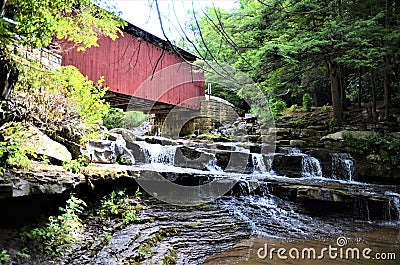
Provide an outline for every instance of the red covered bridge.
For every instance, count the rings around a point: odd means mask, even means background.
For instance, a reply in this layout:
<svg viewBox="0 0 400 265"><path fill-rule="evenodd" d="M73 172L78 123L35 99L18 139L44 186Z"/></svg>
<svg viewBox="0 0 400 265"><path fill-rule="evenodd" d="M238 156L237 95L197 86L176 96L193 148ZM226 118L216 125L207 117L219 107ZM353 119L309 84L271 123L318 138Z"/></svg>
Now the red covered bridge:
<svg viewBox="0 0 400 265"><path fill-rule="evenodd" d="M103 75L105 79L105 85L110 88L105 97L111 106L131 110L139 110L152 113L158 113L167 112L175 106L180 106L190 109L200 109L199 99L204 95L204 76L193 68L190 63L196 60L196 56L169 43L129 23L123 30L124 34L114 41L106 37L100 37L98 43L100 47L93 47L83 52L79 52L74 49L70 49L62 53L62 65L74 65L91 80L96 81Z"/></svg>

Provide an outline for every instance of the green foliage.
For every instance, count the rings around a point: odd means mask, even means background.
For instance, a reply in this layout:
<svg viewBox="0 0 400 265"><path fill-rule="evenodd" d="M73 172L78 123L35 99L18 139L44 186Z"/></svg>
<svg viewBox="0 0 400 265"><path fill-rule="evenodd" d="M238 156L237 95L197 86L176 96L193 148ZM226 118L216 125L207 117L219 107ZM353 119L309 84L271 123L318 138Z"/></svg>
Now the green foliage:
<svg viewBox="0 0 400 265"><path fill-rule="evenodd" d="M114 108L110 108L109 114L105 116L103 120L103 124L108 128L106 129L121 128L125 128L132 129L138 126L148 119L148 115L138 111L134 111L124 112L120 109Z"/></svg>
<svg viewBox="0 0 400 265"><path fill-rule="evenodd" d="M42 226L30 230L26 230L21 233L24 240L31 240L33 244L43 251L53 256L61 255L61 247L65 245L76 243L80 240L79 232L82 230L83 226L81 221L78 215L82 212L86 204L84 201L71 195L69 199L67 200L65 208L59 208L62 214L57 216L50 216L47 223Z"/></svg>
<svg viewBox="0 0 400 265"><path fill-rule="evenodd" d="M286 102L281 99L282 98L270 97L269 100L269 104L271 111L273 114L275 116L287 108Z"/></svg>
<svg viewBox="0 0 400 265"><path fill-rule="evenodd" d="M84 156L82 155L80 155L78 159L75 160L75 159L68 161L64 161L63 163L63 167L64 169L73 173L78 173L82 170L81 169L88 166L88 164Z"/></svg>
<svg viewBox="0 0 400 265"><path fill-rule="evenodd" d="M148 115L144 114L143 112L137 111L130 111L124 113L124 124L123 124L125 128L132 129L142 124L143 122L148 120Z"/></svg>
<svg viewBox="0 0 400 265"><path fill-rule="evenodd" d="M104 126L108 129L118 128L122 128L124 123L124 113L121 109L115 108L110 108L110 109L107 115L104 117L103 122Z"/></svg>
<svg viewBox="0 0 400 265"><path fill-rule="evenodd" d="M27 169L30 165L30 161L27 154L32 154L31 150L27 150L26 148L21 148L21 142L24 140L21 138L19 138L14 135L9 140L4 142L0 142L0 167L11 167Z"/></svg>
<svg viewBox="0 0 400 265"><path fill-rule="evenodd" d="M124 190L119 190L113 191L101 200L101 207L97 212L102 220L108 220L112 218L122 218L121 224L123 227L138 220L137 213L141 208L141 205L137 201L141 193L138 188L135 194L134 199L130 199L128 195L126 194Z"/></svg>
<svg viewBox="0 0 400 265"><path fill-rule="evenodd" d="M41 161L39 162L45 165L49 165L50 164L50 160L49 160L48 156L44 155L43 154L40 158Z"/></svg>
<svg viewBox="0 0 400 265"><path fill-rule="evenodd" d="M17 254L18 259L28 259L32 256L29 253L29 249L25 247L26 248L21 249L23 250L19 252Z"/></svg>
<svg viewBox="0 0 400 265"><path fill-rule="evenodd" d="M165 253L162 261L163 263L161 264L166 265L173 265L177 264L177 254L175 250L174 249L170 249L169 251L168 249L168 253Z"/></svg>
<svg viewBox="0 0 400 265"><path fill-rule="evenodd" d="M304 110L309 111L313 105L313 99L310 94L306 93L305 93L302 98L302 105L304 109Z"/></svg>
<svg viewBox="0 0 400 265"><path fill-rule="evenodd" d="M203 17L196 14L197 21L190 21L188 25L195 32L197 53L204 59L225 62L246 73L256 82L264 92L275 97L285 94L285 101L289 104L301 104L303 93L317 92L317 104L332 104L335 115L340 113L341 105L329 102L331 91L339 91L339 83L344 84L347 95L352 95L353 100L357 99L359 73L361 73L362 83L361 93L371 97L371 87L375 85L377 97L382 99L385 76L399 72L400 64L398 59L400 36L398 29L400 25L399 12L399 2L371 0L362 2L358 1L274 0L265 1L239 0L239 7L228 11L212 8L207 9ZM397 100L400 89L400 78L392 76L389 80L391 91L391 99ZM290 102L291 98L298 102ZM347 99L338 99L343 102ZM307 101L306 108L310 106Z"/></svg>
<svg viewBox="0 0 400 265"><path fill-rule="evenodd" d="M379 155L384 162L391 162L394 166L400 162L400 139L387 136L376 133L372 133L365 136L360 136L362 137L355 138L350 134L345 134L344 137L346 143L349 147L359 149L371 154Z"/></svg>
<svg viewBox="0 0 400 265"><path fill-rule="evenodd" d="M179 229L175 227L164 227L166 228L161 228L150 238L148 238L140 243L140 245L138 249L138 254L135 258L131 260L132 263L139 262L140 262L149 257L152 251L152 249L155 245L166 237L170 237L175 235L179 233L180 229ZM176 264L176 254L174 250L173 250L169 253L172 255L166 255L163 260L163 264Z"/></svg>
<svg viewBox="0 0 400 265"><path fill-rule="evenodd" d="M97 122L101 122L102 118L108 113L108 106L102 98L104 96L107 89L102 86L104 79L102 76L96 83L94 83L80 73L78 69L72 66L65 66L54 72L50 72L54 76L50 76L53 80L49 81L55 85L49 89L53 92L57 90L68 96L69 100L74 104L74 108L78 113L86 125L92 125Z"/></svg>
<svg viewBox="0 0 400 265"><path fill-rule="evenodd" d="M44 70L19 64L20 76L15 88L15 95L13 100L14 108L18 111L20 116L40 127L44 126L46 130L50 131L61 132L65 126L74 126L70 129L75 134L82 136L82 144L89 138L97 138L97 132L98 128L97 124L101 124L103 117L107 115L109 107L102 97L105 95L107 89L102 86L104 79L102 78L96 83L89 80L80 73L76 67L70 66L62 67L56 71Z"/></svg>
<svg viewBox="0 0 400 265"><path fill-rule="evenodd" d="M337 131L340 127L340 124L338 120L334 118L331 118L328 122L328 128L329 132L333 132Z"/></svg>
<svg viewBox="0 0 400 265"><path fill-rule="evenodd" d="M331 106L325 105L323 105L320 109L322 110L320 111L326 112L330 112L332 110Z"/></svg>
<svg viewBox="0 0 400 265"><path fill-rule="evenodd" d="M0 265L3 265L5 261L6 262L11 261L11 259L10 254L9 256L7 249L6 251L5 249L1 251L0 254Z"/></svg>
<svg viewBox="0 0 400 265"><path fill-rule="evenodd" d="M294 127L300 127L304 125L305 124L305 120L302 118L298 118L291 120L290 124L291 123Z"/></svg>
<svg viewBox="0 0 400 265"><path fill-rule="evenodd" d="M105 1L77 0L72 0L68 1L60 0L7 0L7 4L5 8L5 14L10 18L17 22L15 28L1 20L0 25L0 42L7 41L16 34L23 37L18 39L19 42L37 47L47 46L53 41L55 36L59 39L65 39L74 43L78 46L78 51L93 46L98 46L97 41L99 34L107 36L114 40L121 33L120 29L125 23L115 15L97 7L95 5Z"/></svg>

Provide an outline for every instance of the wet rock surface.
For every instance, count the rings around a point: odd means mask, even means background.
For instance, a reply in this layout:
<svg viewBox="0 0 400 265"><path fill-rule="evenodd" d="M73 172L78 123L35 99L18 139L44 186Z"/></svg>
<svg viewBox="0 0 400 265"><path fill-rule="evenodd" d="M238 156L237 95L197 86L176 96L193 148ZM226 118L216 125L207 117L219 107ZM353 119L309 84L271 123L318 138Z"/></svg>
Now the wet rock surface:
<svg viewBox="0 0 400 265"><path fill-rule="evenodd" d="M355 228L354 222L359 223L358 230L365 223L397 225L400 219L400 188L396 185L380 185L355 182L363 179L358 177L368 173L360 163L363 154L352 156L341 149L331 150L319 144L308 144L310 139L320 139L324 133L312 128L294 129L290 128L264 129L257 127L255 131L246 126L256 121L244 120L234 125L243 132L246 141L240 143L228 141L221 142L207 141L169 140L161 137L141 136L122 130L110 132L108 140L99 147L94 141L92 147L101 151L96 154L102 162L112 163L124 154L114 144L119 143L134 157L135 165L92 164L75 174L66 172L61 167L37 166L37 170L6 171L1 180L0 195L9 206L20 197L29 200L32 196L56 194L62 196L71 191L79 192L89 203L89 208L81 215L84 225L80 243L64 248L61 257L55 259L34 251L32 259L20 262L20 264L200 264L215 253L225 251L241 240L254 236L286 238L303 238L322 239L350 233ZM230 191L211 203L189 207L177 206L161 202L145 194L139 203L143 206L138 219L126 226L121 224L119 219L100 220L98 214L100 195L118 188L136 188L144 176L156 176L182 186L197 186L215 181L234 185ZM281 142L288 143L270 152L268 145L258 142L264 130L277 135ZM20 245L18 235L8 236L1 235L0 247L6 246L11 247L10 252L16 254ZM377 156L369 155L366 163L381 171L386 172ZM159 194L163 188L158 178L148 179ZM324 140L339 143L343 140ZM39 197L34 204L41 204Z"/></svg>
<svg viewBox="0 0 400 265"><path fill-rule="evenodd" d="M76 189L74 188L85 181L85 176L78 174L73 174L60 169L60 167L47 167L48 171L36 170L18 170L5 172L3 176L0 176L0 199L20 197L27 196L60 194L66 191L70 191Z"/></svg>

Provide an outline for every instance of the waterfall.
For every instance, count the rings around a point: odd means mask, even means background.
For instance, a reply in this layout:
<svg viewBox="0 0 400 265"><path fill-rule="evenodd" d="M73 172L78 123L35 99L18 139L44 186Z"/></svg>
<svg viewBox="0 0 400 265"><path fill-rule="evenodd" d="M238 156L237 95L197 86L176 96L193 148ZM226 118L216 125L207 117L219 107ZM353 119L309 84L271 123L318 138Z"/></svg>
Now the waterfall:
<svg viewBox="0 0 400 265"><path fill-rule="evenodd" d="M215 156L215 155L214 153L214 158L208 162L209 163L205 165L206 169L212 173L216 173L223 172L222 168L218 166L217 165L217 160Z"/></svg>
<svg viewBox="0 0 400 265"><path fill-rule="evenodd" d="M400 223L400 194L393 192L386 191L384 194L390 197L388 210L389 216L390 221L393 221L397 223Z"/></svg>
<svg viewBox="0 0 400 265"><path fill-rule="evenodd" d="M265 197L270 194L269 189L267 183L263 182L259 182L258 185L258 190L259 194L261 197Z"/></svg>
<svg viewBox="0 0 400 265"><path fill-rule="evenodd" d="M400 223L400 195L399 195L395 197L392 197L391 202L390 200L391 204L390 206L391 206L394 210L397 214L397 220L392 220L395 221L398 223Z"/></svg>
<svg viewBox="0 0 400 265"><path fill-rule="evenodd" d="M313 177L321 178L323 176L322 173L322 169L319 160L314 157L306 155L302 157L302 177L312 178Z"/></svg>
<svg viewBox="0 0 400 265"><path fill-rule="evenodd" d="M343 180L352 181L354 176L354 163L352 157L347 153L331 153L332 161L332 178L334 179L338 179Z"/></svg>
<svg viewBox="0 0 400 265"><path fill-rule="evenodd" d="M295 147L280 147L280 150L283 151L289 155L297 154L301 154L301 150L299 148Z"/></svg>
<svg viewBox="0 0 400 265"><path fill-rule="evenodd" d="M272 162L269 158L268 161L268 165L266 166L264 161L264 157L263 154L258 154L252 153L252 159L254 171L257 173L259 173L263 174L268 173L269 170L267 169L271 168L271 164Z"/></svg>
<svg viewBox="0 0 400 265"><path fill-rule="evenodd" d="M148 155L148 159L151 164L158 164L169 165L173 166L174 164L174 160L177 147L178 146L170 145L150 144L146 142L137 142L143 151L144 153Z"/></svg>

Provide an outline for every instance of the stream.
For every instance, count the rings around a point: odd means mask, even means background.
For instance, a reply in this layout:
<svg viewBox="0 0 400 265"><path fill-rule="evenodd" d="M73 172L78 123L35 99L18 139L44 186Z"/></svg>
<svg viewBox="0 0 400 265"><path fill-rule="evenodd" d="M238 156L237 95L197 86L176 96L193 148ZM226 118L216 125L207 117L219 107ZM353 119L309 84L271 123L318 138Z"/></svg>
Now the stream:
<svg viewBox="0 0 400 265"><path fill-rule="evenodd" d="M249 142L234 142L203 143L184 141L174 141L152 137L127 144L136 163L127 166L129 173L122 186L134 192L139 182L144 190L140 200L142 207L137 221L122 228L113 220L103 223L94 214L104 193L116 188L113 183L93 184L99 189L106 187L106 191L96 191L85 199L90 199L88 212L83 216L84 230L80 236L83 241L64 251L61 257L51 261L39 254L37 259L23 261L19 264L95 264L106 265L129 264L335 264L398 264L400 252L400 187L396 185L380 185L356 181L357 165L349 154L331 151L324 162L310 153L318 154L318 150L303 150L291 147L277 147L275 153L262 153L263 147ZM183 187L192 187L189 195L179 189L170 191L165 189L166 180Z"/></svg>
<svg viewBox="0 0 400 265"><path fill-rule="evenodd" d="M278 147L276 154L259 154L254 146L248 143L219 143L188 146L157 143L137 142L145 159L138 167L152 168L166 178L180 185L194 185L192 179L198 179L201 184L220 179L231 179L236 183L230 191L212 202L194 207L176 206L149 197L146 202L152 215L167 216L165 220L156 225L172 224L184 227L178 235L167 239L163 242L177 251L177 264L271 264L337 264L339 258L342 264L363 264L370 263L395 264L400 254L400 195L398 186L370 184L354 181L356 166L349 154L331 152L331 169L326 173L318 159L292 147ZM332 245L338 247L338 239L346 239L346 244L342 246L343 256L331 257L326 253L321 259L314 257L304 258L300 257L289 259L278 259L277 254L260 259L259 251L267 245L277 248L292 249L315 248L318 255L324 246ZM298 172L283 175L280 171L281 162L286 159L293 165L300 159ZM371 248L372 254L364 256L345 257L346 251L349 247L361 249ZM185 226L185 222L196 223L191 229ZM376 253L381 254L386 260L378 260ZM112 241L120 242L117 235L113 237ZM226 161L227 157L238 161ZM110 260L111 256L107 255L104 260ZM279 161L273 161L274 155Z"/></svg>

